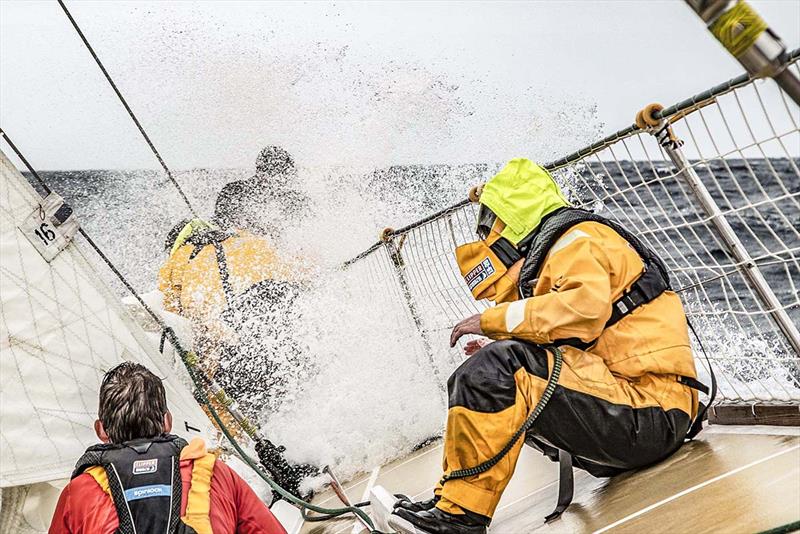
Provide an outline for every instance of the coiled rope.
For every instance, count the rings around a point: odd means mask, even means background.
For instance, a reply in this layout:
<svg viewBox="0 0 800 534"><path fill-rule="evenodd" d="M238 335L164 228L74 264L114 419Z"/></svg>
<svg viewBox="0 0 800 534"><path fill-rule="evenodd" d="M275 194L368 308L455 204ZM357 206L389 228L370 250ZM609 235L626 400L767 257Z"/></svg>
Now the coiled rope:
<svg viewBox="0 0 800 534"><path fill-rule="evenodd" d="M739 57L754 45L759 36L768 28L767 24L747 2L740 0L734 7L720 15L709 28L712 33L734 57Z"/></svg>
<svg viewBox="0 0 800 534"><path fill-rule="evenodd" d="M180 356L194 385L194 394L199 403L205 406L220 430L233 447L241 459L282 498L298 507L306 519L308 510L325 515L316 520L324 520L351 513L357 515L370 526L372 534L385 534L374 529L374 525L368 515L358 507L365 503L354 506L338 508L328 508L315 505L297 497L277 484L264 470L262 466L247 454L228 428L205 392L204 385L212 381L209 377L203 375L196 366L191 352L185 350L171 327L167 325L155 311L150 307L82 227L79 231L86 241L161 329L165 337ZM48 194L52 192L50 188L28 161L1 127L0 136L4 139L31 174Z"/></svg>
<svg viewBox="0 0 800 534"><path fill-rule="evenodd" d="M197 219L198 215L188 198L168 167L157 149L149 137L138 119L106 69L75 20L62 0L57 0L59 4L75 30L107 80L138 129L165 172L168 178L175 187L186 205L193 216Z"/></svg>

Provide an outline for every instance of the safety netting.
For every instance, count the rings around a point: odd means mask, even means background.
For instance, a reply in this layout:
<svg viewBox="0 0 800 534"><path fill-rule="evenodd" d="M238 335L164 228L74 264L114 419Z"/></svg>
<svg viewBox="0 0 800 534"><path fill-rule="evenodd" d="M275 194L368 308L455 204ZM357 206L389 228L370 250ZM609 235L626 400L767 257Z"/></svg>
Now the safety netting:
<svg viewBox="0 0 800 534"><path fill-rule="evenodd" d="M800 318L800 110L772 81L736 79L665 110L663 117L671 123L687 162L683 168L676 167L654 135L632 126L592 146L547 165L573 204L615 219L637 234L664 259L672 274L672 284L682 298L686 310L711 361L719 383L718 402L797 403L800 399L800 361L798 354L797 326ZM448 337L454 323L485 308L488 303L474 301L459 272L453 253L455 246L475 240L476 205L464 201L388 235L386 239L349 262L348 269L357 269L374 284L400 294L406 315L398 315L397 327L419 342L416 349L442 382L463 359L462 346L449 350ZM707 363L697 357L701 378L708 379ZM789 69L799 71L796 53ZM700 355L700 344L695 341L695 354ZM700 201L704 193L711 204Z"/></svg>

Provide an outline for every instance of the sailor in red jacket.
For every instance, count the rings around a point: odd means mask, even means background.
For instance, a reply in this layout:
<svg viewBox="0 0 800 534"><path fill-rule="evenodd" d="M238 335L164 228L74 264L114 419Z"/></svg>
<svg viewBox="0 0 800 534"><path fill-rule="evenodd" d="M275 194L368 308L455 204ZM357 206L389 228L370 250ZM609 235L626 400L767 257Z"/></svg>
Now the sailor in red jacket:
<svg viewBox="0 0 800 534"><path fill-rule="evenodd" d="M205 444L198 437L189 444L177 436L168 434L172 426L172 417L166 406L166 396L161 380L140 364L125 362L107 372L101 385L99 415L94 427L102 444L90 447L78 462L71 481L62 491L49 530L50 534L96 534L156 532L211 534L233 533L250 534L287 534L283 527L244 481L229 467L206 450Z"/></svg>

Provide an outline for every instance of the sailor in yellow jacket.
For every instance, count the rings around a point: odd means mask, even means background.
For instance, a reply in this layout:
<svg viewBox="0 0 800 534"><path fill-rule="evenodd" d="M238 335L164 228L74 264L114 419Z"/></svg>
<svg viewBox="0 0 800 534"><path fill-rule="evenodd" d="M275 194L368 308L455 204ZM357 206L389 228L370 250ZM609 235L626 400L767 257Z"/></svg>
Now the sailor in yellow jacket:
<svg viewBox="0 0 800 534"><path fill-rule="evenodd" d="M210 222L195 219L181 221L168 234L165 245L168 256L159 273L159 288L162 292L165 309L189 319L193 326L194 346L201 367L237 404L240 411L253 422L265 412L280 405L288 391L307 381L316 367L306 347L295 335L297 318L293 311L296 300L307 286L308 270L299 260L281 258L266 238L232 228L222 229ZM255 445L259 458L275 480L299 497L301 480L319 470L307 464L290 464L283 456L284 449L265 439L259 439ZM212 400L226 427L236 435L239 428L220 403Z"/></svg>
<svg viewBox="0 0 800 534"><path fill-rule="evenodd" d="M469 357L448 380L449 406L444 445L443 476L432 500L421 502L399 501L390 523L401 531L484 533L513 472L524 440L519 439L495 465L477 474L448 479L457 470L473 467L493 458L510 441L542 397L554 365L554 354L544 346L558 345L564 358L558 384L544 409L527 432L526 440L554 460L558 459L571 485L571 464L598 476L609 476L660 461L679 449L699 411L696 372L688 337L687 323L679 296L669 289L669 277L663 263L639 240L616 223L583 210L571 208L548 172L527 159L514 159L485 185L480 193L479 241L458 247L455 257L475 298L493 300L497 305L457 323L450 338L453 346L464 334L478 334L497 340L482 347L473 340L466 347ZM554 519L569 505L569 498L560 500Z"/></svg>
<svg viewBox="0 0 800 534"><path fill-rule="evenodd" d="M244 231L219 229L213 224L197 219L180 221L167 236L165 247L169 254L159 273L159 288L164 296L164 308L213 329L213 324L237 297L265 280L295 281L297 276L286 262L282 261L266 239Z"/></svg>
<svg viewBox="0 0 800 534"><path fill-rule="evenodd" d="M276 363L269 360L268 356L279 354L285 367L298 368L304 352L292 333L290 309L303 287L303 271L297 263L280 258L267 239L246 232L233 229L222 230L211 223L195 219L182 221L167 235L166 246L169 255L159 272L159 288L162 292L165 309L191 320L195 336L195 349L206 372L214 376L234 398L246 399L242 406L246 412L260 411L279 396L281 381L274 372ZM290 368L279 373L283 378L292 372Z"/></svg>

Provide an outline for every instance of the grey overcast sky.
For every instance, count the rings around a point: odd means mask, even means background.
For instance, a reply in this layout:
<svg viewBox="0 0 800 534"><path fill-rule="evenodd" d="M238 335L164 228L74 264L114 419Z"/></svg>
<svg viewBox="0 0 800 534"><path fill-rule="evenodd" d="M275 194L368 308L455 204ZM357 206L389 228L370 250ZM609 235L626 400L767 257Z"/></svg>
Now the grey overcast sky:
<svg viewBox="0 0 800 534"><path fill-rule="evenodd" d="M301 164L385 165L395 163L452 163L501 160L522 154L541 159L560 155L628 125L639 108L653 100L669 104L743 72L741 67L708 33L697 16L681 0L490 2L335 2L112 2L71 0L67 4L169 164L176 168L211 167L250 167L259 147L278 142L294 152ZM156 162L55 1L0 1L0 124L40 169L155 168ZM796 0L752 0L752 4L782 37L790 49L800 46L800 2Z"/></svg>

